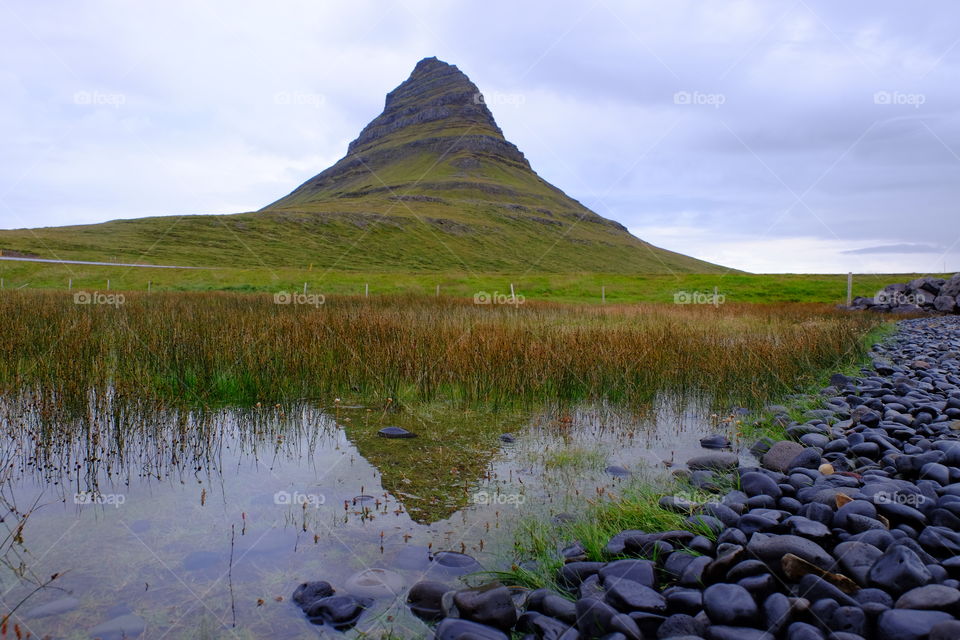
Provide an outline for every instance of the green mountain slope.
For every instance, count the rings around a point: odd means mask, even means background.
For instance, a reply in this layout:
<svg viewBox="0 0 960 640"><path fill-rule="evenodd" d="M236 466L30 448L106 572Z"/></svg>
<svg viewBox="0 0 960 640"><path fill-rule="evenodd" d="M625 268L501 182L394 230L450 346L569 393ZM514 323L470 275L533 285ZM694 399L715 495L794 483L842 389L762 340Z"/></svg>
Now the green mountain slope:
<svg viewBox="0 0 960 640"><path fill-rule="evenodd" d="M342 160L261 211L223 216L154 217L81 226L0 231L0 250L51 258L165 264L245 267L313 267L346 270L508 272L713 273L722 267L658 248L631 236L622 225L599 216L539 177L516 146L505 139L476 86L457 68L431 57L418 63L410 77L387 96L384 112L363 129Z"/></svg>

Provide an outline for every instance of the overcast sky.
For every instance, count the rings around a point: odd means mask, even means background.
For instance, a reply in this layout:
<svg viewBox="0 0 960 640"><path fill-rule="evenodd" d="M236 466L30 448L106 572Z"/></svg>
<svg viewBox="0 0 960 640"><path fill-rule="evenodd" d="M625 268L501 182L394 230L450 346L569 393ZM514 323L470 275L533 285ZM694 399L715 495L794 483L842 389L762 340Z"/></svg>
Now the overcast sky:
<svg viewBox="0 0 960 640"><path fill-rule="evenodd" d="M152 3L0 0L0 228L73 224L152 215L238 212L259 209L336 161L363 126L381 111L385 94L405 79L419 59L433 55L458 66L480 87L506 136L524 152L540 175L596 211L628 226L635 235L660 246L737 268L760 272L932 272L960 270L960 5L951 0L914 3L876 1L736 1L416 2L308 2L168 1Z"/></svg>

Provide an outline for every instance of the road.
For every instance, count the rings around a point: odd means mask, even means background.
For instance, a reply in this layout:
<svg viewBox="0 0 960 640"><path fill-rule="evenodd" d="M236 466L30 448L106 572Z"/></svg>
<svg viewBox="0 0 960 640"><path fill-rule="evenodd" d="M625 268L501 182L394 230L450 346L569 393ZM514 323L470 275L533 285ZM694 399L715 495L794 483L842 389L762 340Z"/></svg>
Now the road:
<svg viewBox="0 0 960 640"><path fill-rule="evenodd" d="M50 259L18 257L0 256L0 260L42 263L84 265L109 266L147 268L180 269L209 269L213 267L180 266L172 265L139 264L129 263L99 262L95 261L60 260Z"/></svg>

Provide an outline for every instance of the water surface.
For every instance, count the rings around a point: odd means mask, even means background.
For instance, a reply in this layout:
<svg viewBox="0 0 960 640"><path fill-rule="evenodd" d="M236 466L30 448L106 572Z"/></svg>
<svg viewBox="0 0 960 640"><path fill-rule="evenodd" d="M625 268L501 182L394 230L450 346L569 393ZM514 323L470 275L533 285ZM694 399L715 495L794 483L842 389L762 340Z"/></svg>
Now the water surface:
<svg viewBox="0 0 960 640"><path fill-rule="evenodd" d="M47 404L26 397L0 402L5 470L0 486L4 499L29 517L0 574L3 600L8 610L30 595L11 620L35 637L89 638L98 625L144 626L143 638L311 638L343 635L308 622L289 597L301 581L324 579L345 593L356 573L378 567L396 573L396 592L378 598L347 637L423 637L429 630L402 605L405 588L425 577L458 585L460 572L430 559L439 550L467 553L489 570L509 566L513 526L519 518L578 512L591 500L632 480L614 466L638 474L663 473L698 450L698 438L719 428L702 403L661 400L643 413L595 406L512 415L447 411L393 412L388 408L295 406L191 412L167 410L129 411L110 405L73 419L54 418ZM388 440L375 435L385 425L398 425L420 434L416 439ZM55 572L59 577L37 593L29 595ZM8 514L4 524L15 529L18 518ZM122 637L106 628L95 637ZM516 441L504 442L499 435L510 432Z"/></svg>

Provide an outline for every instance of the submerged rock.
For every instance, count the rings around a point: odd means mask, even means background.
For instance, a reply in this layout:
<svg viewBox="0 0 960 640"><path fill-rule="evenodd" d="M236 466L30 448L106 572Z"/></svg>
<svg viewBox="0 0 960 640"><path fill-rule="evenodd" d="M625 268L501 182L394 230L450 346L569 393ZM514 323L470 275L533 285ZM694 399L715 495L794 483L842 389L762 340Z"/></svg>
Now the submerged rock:
<svg viewBox="0 0 960 640"><path fill-rule="evenodd" d="M432 561L437 565L446 569L460 573L467 573L481 570L482 568L478 561L472 557L462 553L450 551L441 551L436 553L432 557Z"/></svg>
<svg viewBox="0 0 960 640"><path fill-rule="evenodd" d="M718 451L697 456L689 459L686 464L692 470L698 470L702 469L713 470L726 470L735 469L739 463L739 458L736 453L730 452L722 452Z"/></svg>
<svg viewBox="0 0 960 640"><path fill-rule="evenodd" d="M604 468L605 473L615 477L626 477L632 475L631 471L621 466L615 465L611 465Z"/></svg>
<svg viewBox="0 0 960 640"><path fill-rule="evenodd" d="M302 607L318 599L333 595L335 591L331 585L325 581L313 581L309 582L301 583L295 590L292 596L294 602Z"/></svg>
<svg viewBox="0 0 960 640"><path fill-rule="evenodd" d="M451 589L443 583L432 581L421 581L414 585L410 590L407 596L407 603L414 615L424 620L431 622L443 619L442 604L443 595Z"/></svg>
<svg viewBox="0 0 960 640"><path fill-rule="evenodd" d="M405 586L405 581L399 574L382 568L369 568L356 573L346 580L344 587L347 592L356 596L373 598L396 597L402 592Z"/></svg>
<svg viewBox="0 0 960 640"><path fill-rule="evenodd" d="M133 638L139 636L145 629L145 621L141 618L133 614L126 614L113 619L98 625L89 630L88 635L92 638L100 640L121 640L125 638Z"/></svg>
<svg viewBox="0 0 960 640"><path fill-rule="evenodd" d="M721 434L712 434L701 439L700 444L702 447L710 449L720 449L729 448L731 445L731 441L725 436Z"/></svg>
<svg viewBox="0 0 960 640"><path fill-rule="evenodd" d="M324 624L339 630L347 629L355 625L364 610L364 602L352 596L338 596L334 595L316 600L303 607L305 615L315 624Z"/></svg>
<svg viewBox="0 0 960 640"><path fill-rule="evenodd" d="M67 596L48 603L31 608L24 613L24 618L29 619L33 619L59 615L66 613L75 609L79 606L80 602L77 598Z"/></svg>

